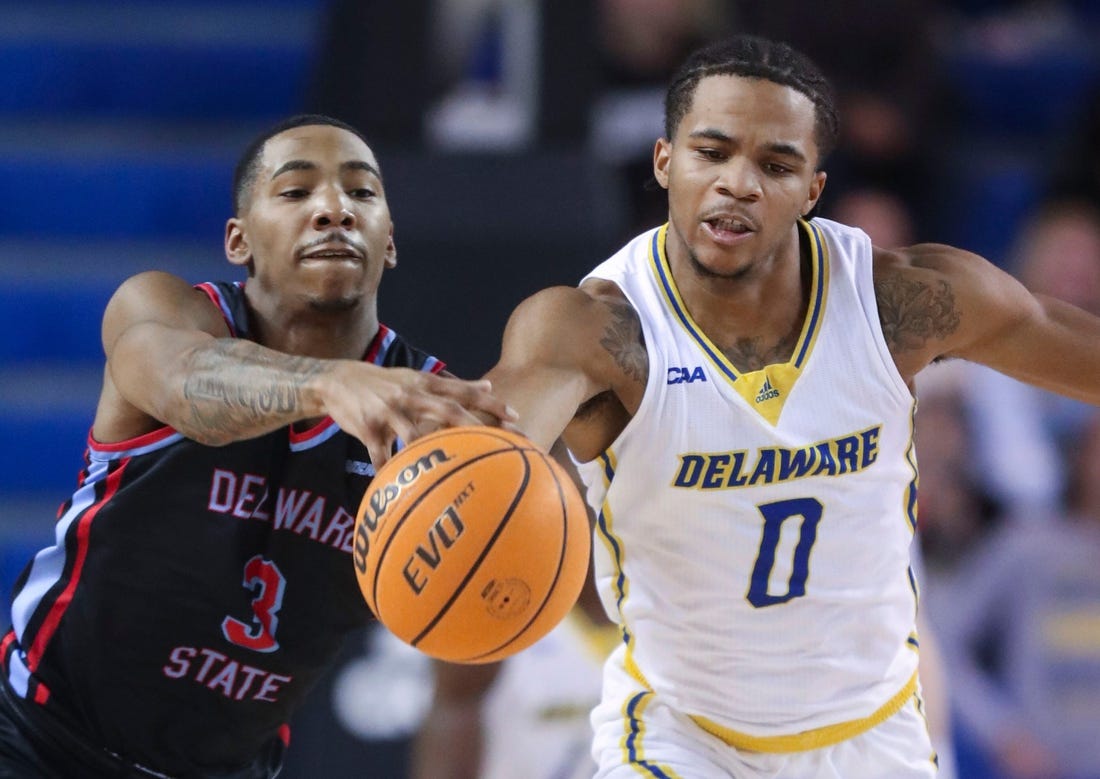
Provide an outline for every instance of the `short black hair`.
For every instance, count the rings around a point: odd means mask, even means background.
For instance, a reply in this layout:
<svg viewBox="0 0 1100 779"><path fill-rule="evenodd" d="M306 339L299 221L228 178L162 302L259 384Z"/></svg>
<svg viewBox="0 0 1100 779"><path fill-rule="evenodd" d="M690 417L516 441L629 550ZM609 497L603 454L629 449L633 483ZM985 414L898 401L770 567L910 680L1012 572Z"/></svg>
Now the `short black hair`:
<svg viewBox="0 0 1100 779"><path fill-rule="evenodd" d="M297 127L320 125L333 126L347 131L359 137L365 144L370 145L365 136L355 127L341 120L321 114L307 113L292 116L277 123L258 135L250 142L241 155L234 170L232 194L234 215L238 216L245 210L250 192L259 170L263 149L267 141L278 134Z"/></svg>
<svg viewBox="0 0 1100 779"><path fill-rule="evenodd" d="M674 74L667 90L665 101L665 135L670 139L689 110L698 84L704 78L717 75L729 75L763 79L795 89L811 100L815 108L815 139L819 152L819 165L836 145L839 123L833 88L816 64L808 57L784 43L749 35L738 35L709 44L690 55Z"/></svg>

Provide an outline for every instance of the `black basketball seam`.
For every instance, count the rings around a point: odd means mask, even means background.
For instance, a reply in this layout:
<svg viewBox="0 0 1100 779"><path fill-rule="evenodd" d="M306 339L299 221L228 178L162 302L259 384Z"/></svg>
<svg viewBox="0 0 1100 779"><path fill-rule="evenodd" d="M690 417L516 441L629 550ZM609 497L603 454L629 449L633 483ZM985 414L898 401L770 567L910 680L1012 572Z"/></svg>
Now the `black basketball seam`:
<svg viewBox="0 0 1100 779"><path fill-rule="evenodd" d="M515 633L510 639L491 650L467 659L468 662L491 656L510 645L525 633L545 609L555 590L561 575L568 547L569 515L563 489L557 473L547 460L547 456L542 451L531 449L525 449L524 451L535 451L542 459L553 480L558 492L561 511L562 529L562 538L561 551L556 572L539 607L523 627Z"/></svg>
<svg viewBox="0 0 1100 779"><path fill-rule="evenodd" d="M413 510L417 507L452 475L486 458L504 452L523 451L514 446L484 452L446 472L414 501L395 522L394 526L378 554L375 569L372 576L371 591L371 598L377 610L381 611L378 605L377 593L379 576L387 553L399 530Z"/></svg>
<svg viewBox="0 0 1100 779"><path fill-rule="evenodd" d="M409 642L414 647L429 634L439 622L443 618L477 572L513 515L523 496L530 481L531 467L530 463L523 454L524 450L517 448L520 452L525 466L523 480L516 490L511 504L465 576L453 590L450 596L435 615L416 637Z"/></svg>

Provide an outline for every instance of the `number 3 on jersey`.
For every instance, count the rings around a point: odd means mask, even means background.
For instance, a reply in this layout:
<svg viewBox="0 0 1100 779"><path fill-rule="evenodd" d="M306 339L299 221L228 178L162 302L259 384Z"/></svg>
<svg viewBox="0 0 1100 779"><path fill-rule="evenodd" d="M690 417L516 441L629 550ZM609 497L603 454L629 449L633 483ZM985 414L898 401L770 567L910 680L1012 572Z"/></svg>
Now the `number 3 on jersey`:
<svg viewBox="0 0 1100 779"><path fill-rule="evenodd" d="M750 586L746 597L754 607L761 608L781 604L805 595L805 586L808 575L810 551L816 539L817 527L823 512L822 504L814 498L799 498L757 506L764 518L764 524L761 543L751 576ZM801 516L797 546L794 550L787 592L781 594L769 594L769 586L784 524L787 520Z"/></svg>
<svg viewBox="0 0 1100 779"><path fill-rule="evenodd" d="M243 587L257 592L251 604L253 613L252 624L247 624L230 616L224 619L222 625L223 634L231 643L259 652L273 652L280 646L274 636L278 623L277 613L281 607L285 588L285 578L274 563L257 555L249 560L244 567Z"/></svg>

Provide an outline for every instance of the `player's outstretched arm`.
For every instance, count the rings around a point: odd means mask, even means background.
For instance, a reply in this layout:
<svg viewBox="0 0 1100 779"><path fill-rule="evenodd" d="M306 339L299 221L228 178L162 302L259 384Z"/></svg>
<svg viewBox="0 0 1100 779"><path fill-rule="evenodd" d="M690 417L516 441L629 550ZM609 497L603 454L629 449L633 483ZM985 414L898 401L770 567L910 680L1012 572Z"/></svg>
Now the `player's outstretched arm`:
<svg viewBox="0 0 1100 779"><path fill-rule="evenodd" d="M922 245L894 251L875 250L875 288L883 330L898 367L907 379L937 357L957 357L980 363L1019 380L1100 406L1100 318L1059 300L1031 293L1018 280L977 255L943 245Z"/></svg>
<svg viewBox="0 0 1100 779"><path fill-rule="evenodd" d="M205 296L178 277L154 271L130 278L114 295L105 312L102 335L107 361L105 388L96 419L96 435L99 440L121 440L165 424L204 444L217 445L254 437L299 420L329 415L346 431L364 441L376 465L386 461L395 435L411 441L424 431L443 426L507 420L511 414L484 382L467 382L403 368L382 368L353 360L325 360L282 353L248 341L232 338L218 311Z"/></svg>
<svg viewBox="0 0 1100 779"><path fill-rule="evenodd" d="M609 388L607 364L610 360L599 346L610 316L607 304L579 288L553 287L539 292L522 302L511 315L504 333L500 360L486 375L497 394L516 410L519 429L548 452L584 401Z"/></svg>

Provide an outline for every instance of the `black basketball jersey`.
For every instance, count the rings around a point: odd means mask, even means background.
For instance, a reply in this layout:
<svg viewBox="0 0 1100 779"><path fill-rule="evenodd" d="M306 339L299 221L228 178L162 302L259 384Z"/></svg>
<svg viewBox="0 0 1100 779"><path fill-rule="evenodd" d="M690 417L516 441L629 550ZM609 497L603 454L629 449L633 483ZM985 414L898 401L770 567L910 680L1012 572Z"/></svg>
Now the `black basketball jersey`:
<svg viewBox="0 0 1100 779"><path fill-rule="evenodd" d="M58 720L84 739L138 763L172 775L239 766L288 733L285 722L338 651L345 634L371 619L355 578L351 559L354 517L373 472L366 447L327 418L310 428L294 426L222 447L203 446L166 427L132 440L105 445L90 439L77 490L60 510L55 543L39 552L16 583L11 628L0 646L7 682L34 715ZM396 333L382 325L364 359L377 364L440 372L444 364L405 343ZM242 283L217 283L197 285L220 307L234 337L249 338Z"/></svg>

